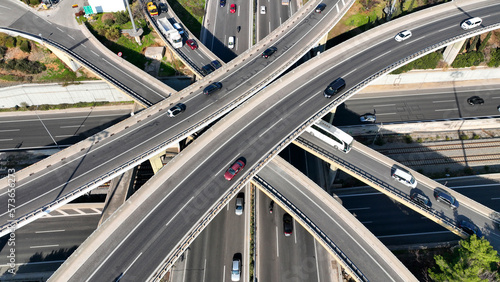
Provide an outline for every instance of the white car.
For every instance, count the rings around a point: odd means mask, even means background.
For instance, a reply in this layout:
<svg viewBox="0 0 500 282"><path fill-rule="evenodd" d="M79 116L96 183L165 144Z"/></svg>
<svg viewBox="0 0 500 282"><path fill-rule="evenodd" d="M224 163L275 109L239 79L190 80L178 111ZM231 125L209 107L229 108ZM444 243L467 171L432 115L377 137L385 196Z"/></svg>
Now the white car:
<svg viewBox="0 0 500 282"><path fill-rule="evenodd" d="M482 24L482 19L478 17L474 17L466 20L461 24L461 28L465 30L471 29L477 27Z"/></svg>
<svg viewBox="0 0 500 282"><path fill-rule="evenodd" d="M399 42L403 41L411 37L412 35L411 31L407 30L403 30L405 31L402 31L395 36L395 40Z"/></svg>
<svg viewBox="0 0 500 282"><path fill-rule="evenodd" d="M373 114L365 114L361 116L360 117L360 121L362 122L369 123L367 122L372 122L372 123L376 122L376 116Z"/></svg>
<svg viewBox="0 0 500 282"><path fill-rule="evenodd" d="M237 258L233 258L231 274L231 281L240 281L241 273L241 260Z"/></svg>
<svg viewBox="0 0 500 282"><path fill-rule="evenodd" d="M231 49L235 48L234 47L235 42L235 38L234 36L230 36L228 39L228 47Z"/></svg>
<svg viewBox="0 0 500 282"><path fill-rule="evenodd" d="M264 6L260 6L260 14L266 14L266 7Z"/></svg>

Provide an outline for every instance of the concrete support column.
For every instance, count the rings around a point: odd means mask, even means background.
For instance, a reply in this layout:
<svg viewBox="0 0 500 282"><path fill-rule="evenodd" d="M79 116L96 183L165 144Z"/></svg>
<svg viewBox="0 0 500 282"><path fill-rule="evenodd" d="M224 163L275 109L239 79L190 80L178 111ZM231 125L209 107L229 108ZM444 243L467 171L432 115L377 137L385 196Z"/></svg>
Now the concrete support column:
<svg viewBox="0 0 500 282"><path fill-rule="evenodd" d="M466 40L462 40L446 47L444 52L443 54L443 58L445 62L450 66L455 59Z"/></svg>

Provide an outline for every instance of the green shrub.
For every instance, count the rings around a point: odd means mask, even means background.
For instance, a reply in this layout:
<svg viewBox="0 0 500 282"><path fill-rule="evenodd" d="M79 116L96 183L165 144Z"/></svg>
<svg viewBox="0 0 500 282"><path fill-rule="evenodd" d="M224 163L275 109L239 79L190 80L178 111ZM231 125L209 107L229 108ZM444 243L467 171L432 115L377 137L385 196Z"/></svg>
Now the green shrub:
<svg viewBox="0 0 500 282"><path fill-rule="evenodd" d="M40 0L30 0L30 5L34 5L32 6L39 5L41 3Z"/></svg>
<svg viewBox="0 0 500 282"><path fill-rule="evenodd" d="M6 47L0 46L0 59L3 58L3 57L6 53L7 49Z"/></svg>
<svg viewBox="0 0 500 282"><path fill-rule="evenodd" d="M380 146L384 145L385 143L385 142L379 135L374 142L375 145Z"/></svg>
<svg viewBox="0 0 500 282"><path fill-rule="evenodd" d="M472 175L474 174L474 170L470 167L468 166L464 168L464 174L467 175Z"/></svg>
<svg viewBox="0 0 500 282"><path fill-rule="evenodd" d="M112 26L114 23L113 19L107 18L109 19L105 19L104 22L104 24L108 26Z"/></svg>
<svg viewBox="0 0 500 282"><path fill-rule="evenodd" d="M413 141L412 137L408 134L404 136L404 138L405 142L409 144L412 143L413 143Z"/></svg>
<svg viewBox="0 0 500 282"><path fill-rule="evenodd" d="M46 69L45 65L39 62L35 61L33 62L26 59L22 59L20 60L12 59L14 60L9 60L0 64L0 67L5 69L8 70L15 70L28 74L36 74L46 70Z"/></svg>
<svg viewBox="0 0 500 282"><path fill-rule="evenodd" d="M398 74L403 73L409 71L413 69L435 69L442 58L442 53L438 51L439 52L434 52L422 57L403 66L393 71L391 74Z"/></svg>
<svg viewBox="0 0 500 282"><path fill-rule="evenodd" d="M117 12L114 14L115 20L116 23L120 25L124 24L130 21L130 19L127 12L123 11L121 12Z"/></svg>
<svg viewBox="0 0 500 282"><path fill-rule="evenodd" d="M472 139L479 139L482 138L478 135L474 133L472 137Z"/></svg>
<svg viewBox="0 0 500 282"><path fill-rule="evenodd" d="M498 48L496 49L491 51L491 55L490 60L488 63L488 66L491 67L499 67L500 65L500 48Z"/></svg>
<svg viewBox="0 0 500 282"><path fill-rule="evenodd" d="M469 138L470 137L466 134L461 134L459 138L461 139L459 140L468 140Z"/></svg>
<svg viewBox="0 0 500 282"><path fill-rule="evenodd" d="M476 52L471 52L457 55L457 56L452 64L452 67L457 68L470 67L479 65L483 60L484 62L484 54L481 52L474 51Z"/></svg>
<svg viewBox="0 0 500 282"><path fill-rule="evenodd" d="M16 45L16 39L14 37L8 36L5 38L4 45L5 47L10 48L14 48Z"/></svg>
<svg viewBox="0 0 500 282"><path fill-rule="evenodd" d="M484 40L483 40L478 48L478 51L481 52L485 49L486 45L490 38L492 34L491 30L486 36Z"/></svg>
<svg viewBox="0 0 500 282"><path fill-rule="evenodd" d="M121 30L117 27L115 26L110 28L106 31L105 36L108 40L113 40L113 41L118 39L121 35Z"/></svg>
<svg viewBox="0 0 500 282"><path fill-rule="evenodd" d="M25 40L23 40L20 46L20 50L26 53L30 53L30 46L29 41Z"/></svg>
<svg viewBox="0 0 500 282"><path fill-rule="evenodd" d="M477 50L477 45L480 38L480 35L478 35L473 38L471 43L467 51L467 52L471 52Z"/></svg>
<svg viewBox="0 0 500 282"><path fill-rule="evenodd" d="M420 138L417 138L416 142L419 143L423 143L424 140L423 139L419 137Z"/></svg>

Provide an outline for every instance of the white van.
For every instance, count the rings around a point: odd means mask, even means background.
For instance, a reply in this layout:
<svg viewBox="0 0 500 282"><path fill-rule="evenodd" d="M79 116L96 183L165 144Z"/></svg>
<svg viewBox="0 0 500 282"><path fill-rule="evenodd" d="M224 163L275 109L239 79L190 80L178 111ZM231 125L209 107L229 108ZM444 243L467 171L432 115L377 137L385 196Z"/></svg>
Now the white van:
<svg viewBox="0 0 500 282"><path fill-rule="evenodd" d="M413 176L410 173L398 168L397 168L392 171L392 177L402 183L412 188L414 188L417 186L417 182Z"/></svg>
<svg viewBox="0 0 500 282"><path fill-rule="evenodd" d="M482 19L478 17L474 17L466 20L461 24L461 28L465 30L474 28L482 24Z"/></svg>

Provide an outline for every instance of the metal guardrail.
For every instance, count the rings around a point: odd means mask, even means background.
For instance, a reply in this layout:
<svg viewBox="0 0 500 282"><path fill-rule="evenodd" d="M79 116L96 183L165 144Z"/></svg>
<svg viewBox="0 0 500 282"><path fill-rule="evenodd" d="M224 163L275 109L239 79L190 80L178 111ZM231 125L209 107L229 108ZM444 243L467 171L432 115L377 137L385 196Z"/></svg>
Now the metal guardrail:
<svg viewBox="0 0 500 282"><path fill-rule="evenodd" d="M309 226L325 245L329 247L334 253L337 256L338 260L343 262L344 266L348 268L350 273L357 278L357 281L369 281L360 270L342 251L314 222L310 220L308 216L303 213L292 203L287 199L278 191L262 178L257 175L253 177L253 181L258 182L261 186L275 197L279 202L285 206L298 218L303 222Z"/></svg>
<svg viewBox="0 0 500 282"><path fill-rule="evenodd" d="M457 222L453 219L440 214L436 210L432 209L426 209L414 203L409 196L405 193L389 184L385 181L361 169L355 165L337 156L326 150L303 138L300 137L295 140L302 145L327 157L338 165L350 171L381 188L397 197L400 202L405 202L415 207L421 211L421 213L428 213L437 218L451 227L459 233L464 235L468 235L457 227Z"/></svg>

